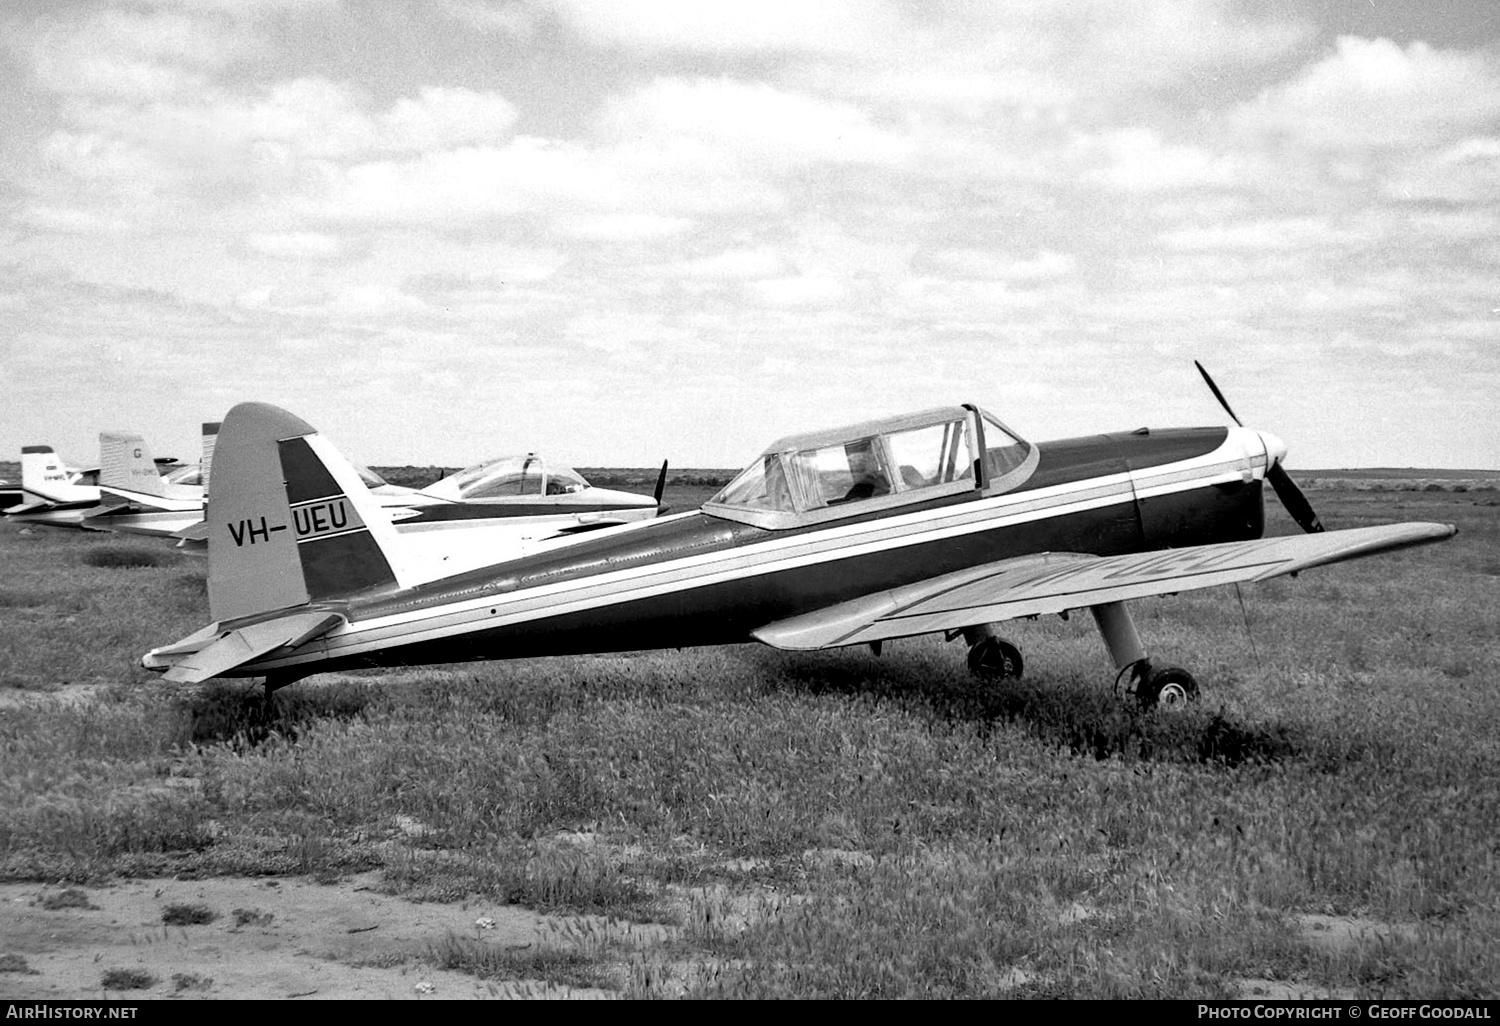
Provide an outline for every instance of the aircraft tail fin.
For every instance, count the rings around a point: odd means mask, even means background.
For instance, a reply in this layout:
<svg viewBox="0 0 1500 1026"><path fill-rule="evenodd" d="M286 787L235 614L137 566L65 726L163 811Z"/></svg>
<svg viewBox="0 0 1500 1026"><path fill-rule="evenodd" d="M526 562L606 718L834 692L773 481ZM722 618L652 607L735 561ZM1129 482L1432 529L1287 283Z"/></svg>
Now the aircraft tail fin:
<svg viewBox="0 0 1500 1026"><path fill-rule="evenodd" d="M138 434L115 432L100 432L100 486L157 497L166 497L166 488L158 468L143 437Z"/></svg>
<svg viewBox="0 0 1500 1026"><path fill-rule="evenodd" d="M31 502L61 503L97 500L97 490L83 488L76 483L77 471L67 466L50 445L28 445L22 447L22 487Z"/></svg>
<svg viewBox="0 0 1500 1026"><path fill-rule="evenodd" d="M409 576L401 563L395 530L352 466L315 428L284 410L264 403L242 403L230 410L218 434L214 455L214 488L207 504L210 609L219 622L335 599L377 589L406 587Z"/></svg>
<svg viewBox="0 0 1500 1026"><path fill-rule="evenodd" d="M202 427L202 446L200 464L200 480L205 496L208 491L211 468L219 430L221 426L221 422L203 422Z"/></svg>

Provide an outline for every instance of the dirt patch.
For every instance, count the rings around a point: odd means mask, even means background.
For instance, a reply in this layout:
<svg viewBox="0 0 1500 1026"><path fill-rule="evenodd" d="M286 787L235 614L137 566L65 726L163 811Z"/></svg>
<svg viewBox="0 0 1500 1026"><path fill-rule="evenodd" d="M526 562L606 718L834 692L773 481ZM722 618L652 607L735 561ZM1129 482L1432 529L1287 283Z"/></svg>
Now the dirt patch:
<svg viewBox="0 0 1500 1026"><path fill-rule="evenodd" d="M320 999L545 997L592 998L610 996L607 991L554 986L541 981L489 982L463 973L433 969L420 956L457 935L501 949L525 950L559 934L559 920L514 907L483 904L418 904L375 892L379 874L370 873L327 886L303 879L134 880L86 892L93 909L45 900L58 889L31 884L0 884L0 956L12 956L30 972L5 973L0 982L10 999L178 998ZM185 905L218 913L211 923L166 926L163 913ZM126 991L104 989L104 981L153 981Z"/></svg>
<svg viewBox="0 0 1500 1026"><path fill-rule="evenodd" d="M1239 981L1240 994L1243 999L1257 998L1282 1001L1305 1000L1326 1001L1330 1000L1349 1001L1354 999L1354 992L1350 990L1332 990L1303 983L1262 979L1247 979Z"/></svg>
<svg viewBox="0 0 1500 1026"><path fill-rule="evenodd" d="M1310 947L1330 952L1343 953L1351 952L1363 945L1388 941L1393 938L1413 938L1417 931L1410 924L1390 924L1367 918L1310 913L1297 916L1295 920L1298 935ZM1306 982L1253 978L1237 981L1242 997L1278 1000L1354 1000L1354 991L1345 989L1331 989Z"/></svg>
<svg viewBox="0 0 1500 1026"><path fill-rule="evenodd" d="M1416 935L1416 927L1406 924L1391 924L1360 917L1317 914L1306 914L1298 917L1297 922L1301 936L1311 945L1337 951L1349 951L1360 945L1387 941L1393 938L1413 939Z"/></svg>

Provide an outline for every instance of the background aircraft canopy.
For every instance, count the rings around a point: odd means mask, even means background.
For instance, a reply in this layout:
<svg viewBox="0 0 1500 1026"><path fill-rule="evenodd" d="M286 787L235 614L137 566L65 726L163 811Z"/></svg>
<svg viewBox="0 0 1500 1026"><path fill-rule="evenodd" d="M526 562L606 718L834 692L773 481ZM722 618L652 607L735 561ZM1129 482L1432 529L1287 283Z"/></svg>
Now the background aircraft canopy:
<svg viewBox="0 0 1500 1026"><path fill-rule="evenodd" d="M162 476L165 481L170 484L194 486L203 486L201 468L197 465L190 464L166 468Z"/></svg>
<svg viewBox="0 0 1500 1026"><path fill-rule="evenodd" d="M1005 490L1019 484L1034 465L1031 446L984 412L973 407L944 407L904 416L779 439L705 506L708 512L770 528L798 526L846 515L850 504L888 506L973 489L977 460L983 451L983 484L988 491Z"/></svg>
<svg viewBox="0 0 1500 1026"><path fill-rule="evenodd" d="M456 491L456 498L462 501L486 498L500 498L522 496L563 495L581 491L590 487L587 481L573 469L556 463L550 463L536 453L523 456L509 456L496 458L465 469L447 479Z"/></svg>

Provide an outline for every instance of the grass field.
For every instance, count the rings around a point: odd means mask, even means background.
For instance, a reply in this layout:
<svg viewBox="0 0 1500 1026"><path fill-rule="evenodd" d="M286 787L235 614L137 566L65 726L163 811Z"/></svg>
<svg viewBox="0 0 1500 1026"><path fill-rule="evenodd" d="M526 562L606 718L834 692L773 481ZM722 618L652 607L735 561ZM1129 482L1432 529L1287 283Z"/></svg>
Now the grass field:
<svg viewBox="0 0 1500 1026"><path fill-rule="evenodd" d="M131 875L300 875L321 880L377 869L386 891L433 903L482 898L655 930L577 926L532 952L507 952L463 935L423 956L433 964L482 977L586 982L625 996L874 997L1194 997L1303 994L1348 997L1500 997L1500 492L1318 490L1312 498L1331 528L1407 519L1457 522L1456 540L1243 589L1219 589L1136 603L1138 625L1155 655L1195 670L1205 697L1184 715L1142 714L1110 694L1108 660L1087 616L1016 623L1008 634L1026 653L1028 677L1006 686L975 686L963 671L963 647L928 638L808 657L754 646L479 664L309 680L279 693L269 722L247 682L177 689L139 668L139 655L207 622L203 564L144 541L0 526L0 880L89 886ZM705 498L702 488L665 496L679 510Z"/></svg>

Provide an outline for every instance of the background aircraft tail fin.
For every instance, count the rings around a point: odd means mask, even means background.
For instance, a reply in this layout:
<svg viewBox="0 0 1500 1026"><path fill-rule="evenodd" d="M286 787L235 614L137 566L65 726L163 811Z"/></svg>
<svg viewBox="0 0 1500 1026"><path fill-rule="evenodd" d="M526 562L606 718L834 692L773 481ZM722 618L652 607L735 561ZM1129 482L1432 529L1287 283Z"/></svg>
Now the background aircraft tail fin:
<svg viewBox="0 0 1500 1026"><path fill-rule="evenodd" d="M50 445L28 445L22 447L22 487L31 502L37 500L56 503L97 500L96 489L82 489L78 483L78 472L66 465Z"/></svg>
<svg viewBox="0 0 1500 1026"><path fill-rule="evenodd" d="M43 487L48 475L62 475L64 470L61 460L50 445L28 445L22 447L21 455L22 481L23 488L36 494ZM65 477L60 480L51 482L55 486L66 481Z"/></svg>
<svg viewBox="0 0 1500 1026"><path fill-rule="evenodd" d="M100 432L100 486L160 497L167 495L163 479L147 445L141 435L119 432Z"/></svg>
<svg viewBox="0 0 1500 1026"><path fill-rule="evenodd" d="M310 425L284 410L261 402L235 405L222 424L214 454L214 487L207 504L210 608L219 622L348 596L373 589L405 587L406 575L399 563L395 530L350 463Z"/></svg>
<svg viewBox="0 0 1500 1026"><path fill-rule="evenodd" d="M208 492L209 482L214 452L221 423L217 422L203 422L202 427L202 447L200 463L200 480L205 496Z"/></svg>

